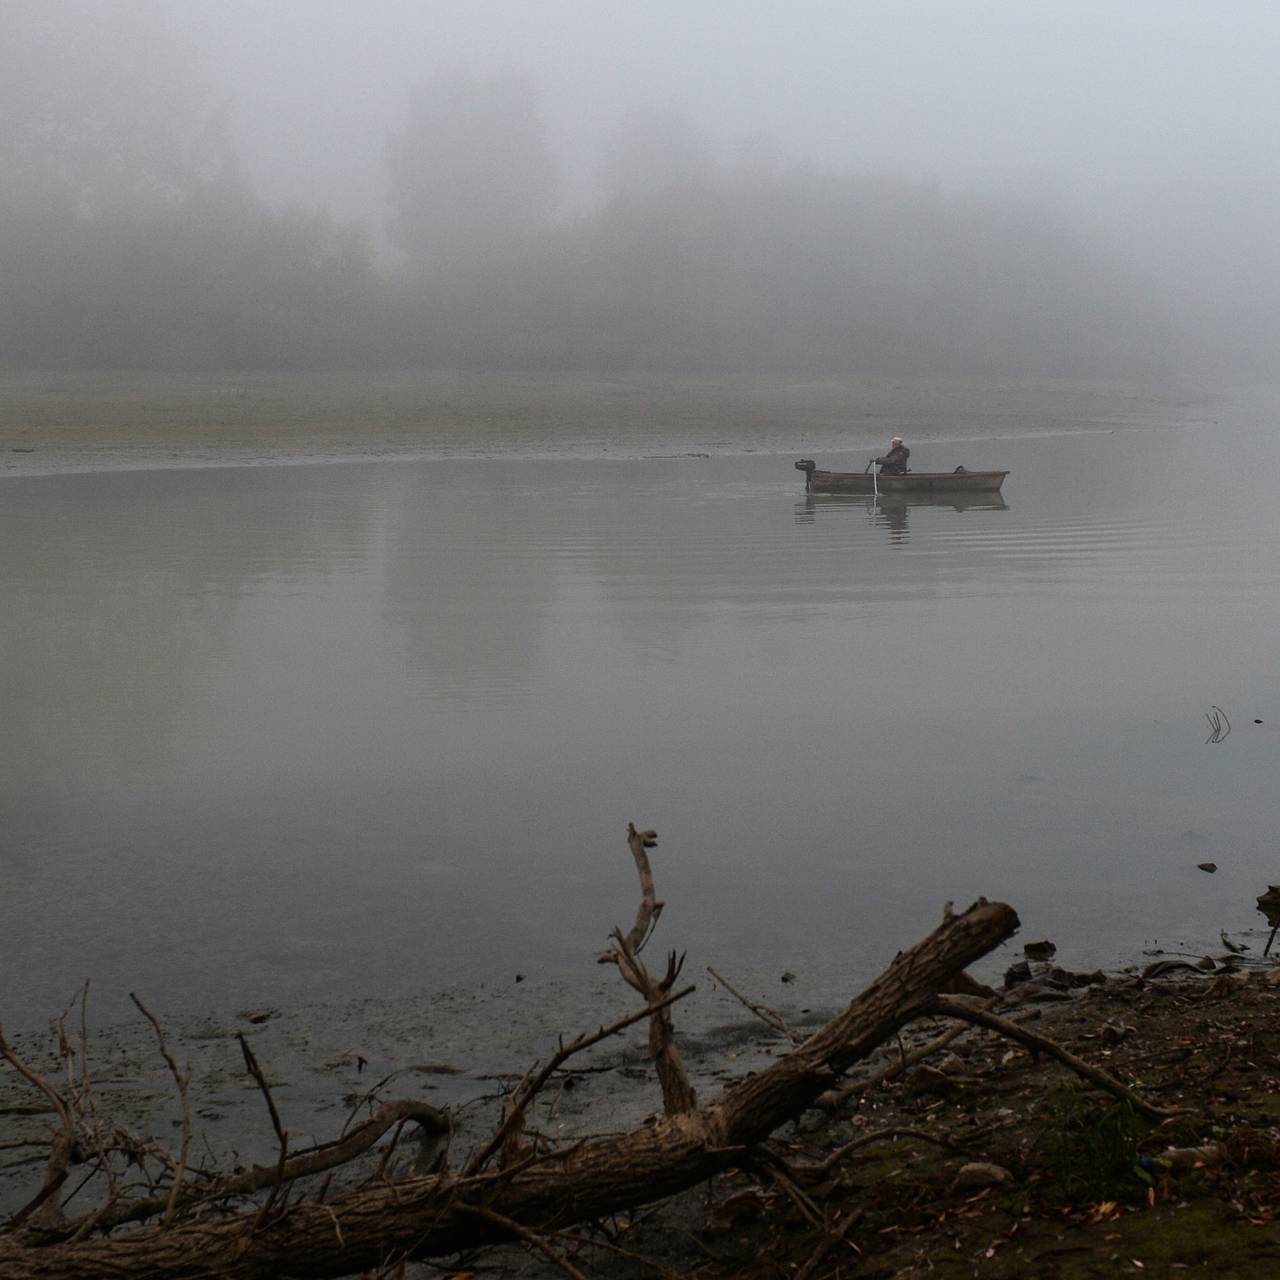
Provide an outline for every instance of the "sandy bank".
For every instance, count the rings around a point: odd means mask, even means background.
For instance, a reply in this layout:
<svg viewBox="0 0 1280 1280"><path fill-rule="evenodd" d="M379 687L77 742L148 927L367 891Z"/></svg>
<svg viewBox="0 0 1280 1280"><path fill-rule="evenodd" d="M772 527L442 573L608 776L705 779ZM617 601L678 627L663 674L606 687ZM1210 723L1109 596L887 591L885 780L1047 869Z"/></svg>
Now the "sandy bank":
<svg viewBox="0 0 1280 1280"><path fill-rule="evenodd" d="M648 374L488 373L418 370L359 374L166 374L15 372L0 374L0 475L185 466L250 465L380 458L642 456L879 449L893 433L916 441L1186 424L1205 420L1209 397L1200 389L1054 381L856 377L810 380L746 376L703 377Z"/></svg>

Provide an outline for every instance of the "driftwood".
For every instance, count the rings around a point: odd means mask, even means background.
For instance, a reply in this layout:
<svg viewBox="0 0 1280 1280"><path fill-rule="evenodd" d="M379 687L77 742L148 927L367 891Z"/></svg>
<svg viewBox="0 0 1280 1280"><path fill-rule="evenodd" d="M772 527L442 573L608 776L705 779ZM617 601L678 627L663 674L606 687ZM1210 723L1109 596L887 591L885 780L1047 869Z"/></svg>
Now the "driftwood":
<svg viewBox="0 0 1280 1280"><path fill-rule="evenodd" d="M957 974L1013 934L1019 923L1012 907L983 900L962 914L947 913L938 929L894 960L841 1014L767 1069L730 1085L712 1102L699 1106L675 1047L670 1008L685 992L671 992L681 965L673 953L660 980L651 977L638 957L661 911L646 853L656 838L631 826L627 836L641 881L641 906L631 932L614 931L609 960L644 998L644 1009L609 1028L561 1046L556 1062L635 1020L649 1017L651 1044L663 1089L665 1116L628 1134L587 1140L559 1149L523 1139L523 1114L550 1072L534 1070L512 1097L493 1137L458 1170L441 1163L431 1172L386 1173L341 1193L300 1198L293 1181L350 1154L345 1144L289 1156L285 1132L273 1116L281 1146L277 1168L255 1170L245 1182L183 1183L183 1162L172 1158L168 1189L158 1186L145 1208L116 1204L76 1225L51 1212L11 1223L0 1236L0 1274L8 1280L95 1280L116 1276L145 1280L265 1280L269 1277L339 1277L416 1258L441 1257L507 1240L545 1251L570 1226L668 1197L729 1168L770 1168L761 1146L775 1129L804 1112L838 1077L916 1017L941 1011L936 999ZM63 1096L5 1054L47 1098L58 1120L40 1208L56 1197L72 1147L94 1145ZM409 1118L440 1132L449 1121L431 1108L399 1104L360 1130L361 1140ZM228 1194L268 1190L267 1202L234 1212L225 1207ZM163 1216L160 1224L101 1237L102 1229L145 1215Z"/></svg>
<svg viewBox="0 0 1280 1280"><path fill-rule="evenodd" d="M662 1007L682 968L684 959L673 951L668 954L666 972L662 980L654 980L639 957L661 914L663 903L657 900L652 872L647 853L657 842L656 831L636 831L634 824L628 824L628 844L636 864L641 887L641 900L632 929L625 936L619 928L612 931L615 946L601 958L601 962L616 964L625 981L644 997L648 1007L654 1011L650 1021L650 1050L662 1089L665 1113L669 1116L696 1111L697 1100L677 1047L669 1008Z"/></svg>

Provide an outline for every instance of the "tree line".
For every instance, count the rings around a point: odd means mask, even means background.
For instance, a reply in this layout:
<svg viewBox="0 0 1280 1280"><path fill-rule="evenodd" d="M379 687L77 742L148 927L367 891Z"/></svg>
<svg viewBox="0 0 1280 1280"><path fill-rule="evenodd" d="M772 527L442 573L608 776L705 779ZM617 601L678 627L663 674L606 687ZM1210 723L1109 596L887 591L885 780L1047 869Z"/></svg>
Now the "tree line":
<svg viewBox="0 0 1280 1280"><path fill-rule="evenodd" d="M445 76L419 89L386 147L388 254L378 252L371 228L338 222L323 210L273 207L244 180L223 118L188 74L179 51L156 50L155 14L145 6L109 13L95 25L88 5L75 32L40 21L40 7L19 5L0 54L0 172L0 361L12 367L268 369L394 366L788 372L918 372L1084 376L1159 371L1180 358L1176 327L1149 285L1042 205L945 193L933 181L765 163L727 168L709 163L682 122L656 117L613 140L609 191L592 207L571 217L558 212L557 168L539 118L535 84L517 73Z"/></svg>

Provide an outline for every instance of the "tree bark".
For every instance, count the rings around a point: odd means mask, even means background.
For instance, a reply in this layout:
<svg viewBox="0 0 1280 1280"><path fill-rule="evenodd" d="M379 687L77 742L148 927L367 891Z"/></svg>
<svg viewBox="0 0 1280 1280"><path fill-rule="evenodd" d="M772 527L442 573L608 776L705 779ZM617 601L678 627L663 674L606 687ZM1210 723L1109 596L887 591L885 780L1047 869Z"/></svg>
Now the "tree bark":
<svg viewBox="0 0 1280 1280"><path fill-rule="evenodd" d="M748 1160L753 1149L779 1126L803 1112L833 1079L926 1010L947 980L1012 935L1019 921L1010 906L982 902L959 916L953 915L923 941L897 956L884 973L832 1021L772 1067L729 1086L714 1104L692 1112L672 1115L622 1137L591 1140L507 1169L467 1178L455 1172L383 1182L322 1203L300 1202L264 1219L258 1210L215 1221L174 1223L119 1237L40 1247L15 1238L0 1239L0 1274L8 1280L273 1280L284 1277L342 1277L399 1258L438 1257L514 1237L494 1219L497 1215L530 1230L555 1229L670 1196Z"/></svg>

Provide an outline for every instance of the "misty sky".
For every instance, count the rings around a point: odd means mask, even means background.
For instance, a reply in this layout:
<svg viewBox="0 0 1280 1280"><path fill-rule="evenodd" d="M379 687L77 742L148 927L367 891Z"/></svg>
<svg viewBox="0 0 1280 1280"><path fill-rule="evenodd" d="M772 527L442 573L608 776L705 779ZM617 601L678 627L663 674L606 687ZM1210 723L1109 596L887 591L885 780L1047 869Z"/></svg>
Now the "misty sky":
<svg viewBox="0 0 1280 1280"><path fill-rule="evenodd" d="M725 165L743 156L809 160L826 167L938 176L948 188L1028 192L1133 240L1166 227L1175 235L1224 216L1259 231L1280 206L1280 173L1274 129L1280 105L1280 7L1263 0L875 0L644 0L173 0L171 13L204 50L215 91L229 101L242 154L259 189L274 198L326 204L342 215L369 217L381 208L386 134L403 115L410 85L451 69L520 68L536 79L571 210L595 195L603 139L630 115L656 109L684 115Z"/></svg>

